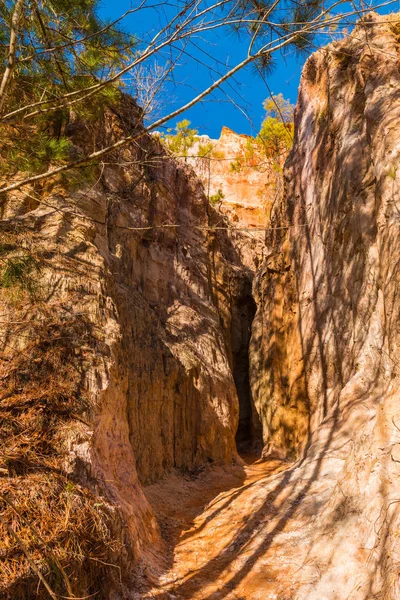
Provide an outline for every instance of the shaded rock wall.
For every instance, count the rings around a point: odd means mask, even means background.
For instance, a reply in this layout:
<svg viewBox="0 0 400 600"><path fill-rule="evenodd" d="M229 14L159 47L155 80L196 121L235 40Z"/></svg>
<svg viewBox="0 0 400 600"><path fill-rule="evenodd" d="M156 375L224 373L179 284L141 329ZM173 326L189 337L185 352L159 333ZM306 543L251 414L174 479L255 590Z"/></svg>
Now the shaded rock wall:
<svg viewBox="0 0 400 600"><path fill-rule="evenodd" d="M55 311L66 323L81 314L96 333L90 344L78 338L74 341L82 373L80 385L89 395L91 408L71 417L68 433L63 429L58 433L64 473L88 486L97 495L106 498L114 515L127 564L145 558L151 563L160 544L158 527L140 486L156 480L172 469L195 469L207 463L230 463L237 458L235 438L239 417L239 403L232 369L249 337L252 314L238 315L239 308L250 293L257 243L239 232L212 229L225 223L207 201L201 183L187 165L178 165L151 136L143 136L136 145L110 156L93 183L73 187L72 181L30 190L31 202L18 192L9 196L2 210L7 227L19 227L23 237L28 230L32 246L41 249L37 257L42 266L37 276L41 297L25 295L26 304L20 305L3 290L5 309L1 326L3 349L8 348L10 339L19 341L4 361L11 361L31 343L32 331L15 328L20 319L36 320L45 328ZM95 125L71 121L68 125L75 151L108 143L141 126L136 104L125 96L120 107L109 110ZM82 596L94 588L80 589ZM238 336L236 318L243 335Z"/></svg>

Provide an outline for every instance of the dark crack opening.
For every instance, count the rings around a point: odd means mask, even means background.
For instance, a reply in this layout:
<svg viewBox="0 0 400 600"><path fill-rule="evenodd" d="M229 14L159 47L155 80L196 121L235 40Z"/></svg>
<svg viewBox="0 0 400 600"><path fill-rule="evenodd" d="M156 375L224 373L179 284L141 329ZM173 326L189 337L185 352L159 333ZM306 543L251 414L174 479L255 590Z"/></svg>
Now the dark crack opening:
<svg viewBox="0 0 400 600"><path fill-rule="evenodd" d="M252 324L256 311L256 304L251 293L251 280L242 294L236 299L233 308L232 337L232 370L239 401L239 421L236 436L237 449L240 454L260 449L261 445L260 434L260 429L257 425L258 419L254 406L251 390L249 372L249 349Z"/></svg>

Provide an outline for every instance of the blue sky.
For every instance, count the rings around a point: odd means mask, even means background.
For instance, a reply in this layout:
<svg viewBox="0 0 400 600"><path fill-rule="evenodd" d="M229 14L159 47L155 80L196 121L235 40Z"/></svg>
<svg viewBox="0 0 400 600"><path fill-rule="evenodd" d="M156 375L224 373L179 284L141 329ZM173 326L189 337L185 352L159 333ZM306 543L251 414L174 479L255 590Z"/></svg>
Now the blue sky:
<svg viewBox="0 0 400 600"><path fill-rule="evenodd" d="M239 133L254 135L260 128L264 113L262 103L269 95L269 90L275 94L282 93L284 97L295 103L302 68L306 57L298 57L292 49L283 54L274 54L274 69L265 77L265 81L256 73L253 66L249 66L202 102L193 107L168 126L174 126L177 120L189 119L198 132L219 138L221 127L225 125ZM195 61L194 58L225 71L225 65L218 66L218 61L231 66L246 57L248 41L225 32L204 36L186 49L192 56L182 56L174 73L174 82L167 83L163 92L157 116L165 114L188 101L207 86L211 79L209 70ZM169 11L173 10L165 1L157 11L153 9L142 10L124 19L124 28L145 41L159 29L160 23L168 17ZM132 6L129 0L103 0L101 15L114 20ZM137 0L132 0L132 5L136 5Z"/></svg>

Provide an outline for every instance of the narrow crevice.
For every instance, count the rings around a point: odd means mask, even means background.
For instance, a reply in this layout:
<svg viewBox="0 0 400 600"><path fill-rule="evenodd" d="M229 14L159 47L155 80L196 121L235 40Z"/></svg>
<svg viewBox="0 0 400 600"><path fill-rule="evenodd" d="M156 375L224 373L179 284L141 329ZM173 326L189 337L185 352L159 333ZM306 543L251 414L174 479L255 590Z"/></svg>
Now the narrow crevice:
<svg viewBox="0 0 400 600"><path fill-rule="evenodd" d="M239 401L239 419L236 440L237 449L240 454L246 454L261 451L260 427L257 427L258 417L254 406L250 384L249 369L250 364L249 349L251 336L252 324L256 311L256 304L251 292L252 280L248 279L242 288L241 292L235 299L232 309L232 370Z"/></svg>

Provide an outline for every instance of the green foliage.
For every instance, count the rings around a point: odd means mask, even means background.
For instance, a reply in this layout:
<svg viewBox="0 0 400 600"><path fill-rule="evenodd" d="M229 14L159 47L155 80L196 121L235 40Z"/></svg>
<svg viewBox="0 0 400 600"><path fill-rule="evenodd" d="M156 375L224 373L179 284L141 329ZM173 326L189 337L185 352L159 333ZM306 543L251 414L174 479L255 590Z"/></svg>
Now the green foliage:
<svg viewBox="0 0 400 600"><path fill-rule="evenodd" d="M213 150L213 142L209 142L204 144L200 144L198 148L198 156L202 158L210 157L214 155Z"/></svg>
<svg viewBox="0 0 400 600"><path fill-rule="evenodd" d="M69 153L71 146L71 142L65 137L61 137L57 139L48 135L47 133L39 131L32 135L27 131L17 136L8 144L4 143L3 148L6 150L4 159L0 163L0 169L3 174L7 174L19 170L32 174L39 172L44 165L48 165L50 162L59 163L68 158Z"/></svg>
<svg viewBox="0 0 400 600"><path fill-rule="evenodd" d="M283 31L285 31L286 35L293 35L291 44L297 53L301 55L313 48L313 41L316 34L315 32L305 32L297 33L301 24L308 23L315 19L323 6L323 2L316 0L310 0L312 1L294 2L291 8L288 7L286 14L282 19L280 25Z"/></svg>
<svg viewBox="0 0 400 600"><path fill-rule="evenodd" d="M174 129L168 129L166 135L162 134L158 135L170 151L175 155L179 157L188 157L189 151L199 139L198 130L191 127L191 122L185 119L177 123ZM222 160L225 156L223 152L214 150L214 145L212 141L198 144L197 155L200 158L211 158L217 160Z"/></svg>
<svg viewBox="0 0 400 600"><path fill-rule="evenodd" d="M230 162L230 171L237 173L241 171L243 164L243 162L241 158L240 157L236 157L235 160Z"/></svg>
<svg viewBox="0 0 400 600"><path fill-rule="evenodd" d="M277 160L291 148L293 141L293 134L294 130L293 119L294 106L287 100L283 96L281 93L277 95L273 95L264 102L264 107L266 111L266 115L257 138L258 143L262 148L265 155L269 158Z"/></svg>
<svg viewBox="0 0 400 600"><path fill-rule="evenodd" d="M13 78L13 88L10 94L8 109L14 104L19 105L23 99L28 100L45 99L55 93L59 94L61 90L70 92L87 86L111 75L133 57L134 47L132 36L120 30L115 26L107 28L107 22L100 19L98 11L100 4L98 0L46 0L46 2L38 2L26 3L20 28L18 54L19 58ZM7 0L1 4L0 13L1 21L0 30L7 39L7 32L14 9L14 1ZM8 47L1 47L0 56L4 64Z"/></svg>
<svg viewBox="0 0 400 600"><path fill-rule="evenodd" d="M263 123L257 138L263 148L265 155L271 158L277 158L291 148L293 137L293 125L284 123L281 121L273 117L267 117Z"/></svg>
<svg viewBox="0 0 400 600"><path fill-rule="evenodd" d="M32 255L25 253L27 254L18 255L14 257L9 257L1 261L2 267L0 271L0 288L9 289L19 288L19 289L28 291L28 293L32 295L36 288L36 282L37 274L40 269L37 261Z"/></svg>
<svg viewBox="0 0 400 600"><path fill-rule="evenodd" d="M224 160L225 158L225 154L223 151L214 149L212 152L212 158L215 160Z"/></svg>
<svg viewBox="0 0 400 600"><path fill-rule="evenodd" d="M217 192L209 197L209 201L212 206L214 206L221 202L222 200L225 196L221 189L218 189Z"/></svg>
<svg viewBox="0 0 400 600"><path fill-rule="evenodd" d="M108 23L99 18L99 0L48 0L24 3L17 43L17 61L11 78L2 112L6 114L21 108L68 94L79 92L81 96L72 96L74 119L95 120L104 108L117 102L121 91L114 85L107 85L86 99L82 98L87 88L107 79L132 60L135 52L135 40L116 26L107 27ZM50 164L61 164L68 158L71 145L64 132L70 118L70 109L67 101L60 104L55 111L46 112L46 105L41 107L44 111L30 118L22 127L4 124L0 125L0 176L9 175L21 170L31 175L48 170ZM15 6L14 0L4 0L0 5L0 41L0 61L4 66L7 62L9 30Z"/></svg>
<svg viewBox="0 0 400 600"><path fill-rule="evenodd" d="M245 148L242 156L238 156L230 164L230 171L238 173L245 167L263 171L265 158L272 160L272 168L277 172L281 172L281 161L291 147L293 142L293 137L294 129L293 118L294 106L280 94L272 96L265 101L263 105L266 111L266 115L261 127L259 134L254 138L250 137L247 139Z"/></svg>
<svg viewBox="0 0 400 600"><path fill-rule="evenodd" d="M253 138L248 138L246 141L245 152L245 156L248 161L250 161L254 158L256 151L256 146L255 142Z"/></svg>
<svg viewBox="0 0 400 600"><path fill-rule="evenodd" d="M265 77L271 74L275 66L275 63L273 55L271 53L267 52L258 57L257 58L254 63L254 70L256 76L261 74L261 76Z"/></svg>
<svg viewBox="0 0 400 600"><path fill-rule="evenodd" d="M245 157L247 166L257 168L259 162L260 156L260 145L257 139L249 137L246 142L245 153Z"/></svg>
<svg viewBox="0 0 400 600"><path fill-rule="evenodd" d="M242 156L238 156L230 164L230 170L236 173L240 172L243 167L252 168L256 170L264 170L265 158L272 160L272 168L277 172L281 172L281 160L292 146L294 129L293 120L293 112L294 108L289 101L284 99L281 93L276 96L272 96L264 102L264 107L266 111L266 116L262 124L259 134L254 138L250 137L247 139L245 148Z"/></svg>
<svg viewBox="0 0 400 600"><path fill-rule="evenodd" d="M293 120L294 106L290 102L283 97L282 93L278 93L280 94L274 95L274 94L264 101L263 106L266 112L266 118L271 117L276 119L280 119L284 123L291 123Z"/></svg>
<svg viewBox="0 0 400 600"><path fill-rule="evenodd" d="M194 145L198 136L198 130L190 127L191 122L185 119L177 123L175 130L175 134L167 133L163 138L167 146L172 153L178 156L182 156L187 157L189 149Z"/></svg>

